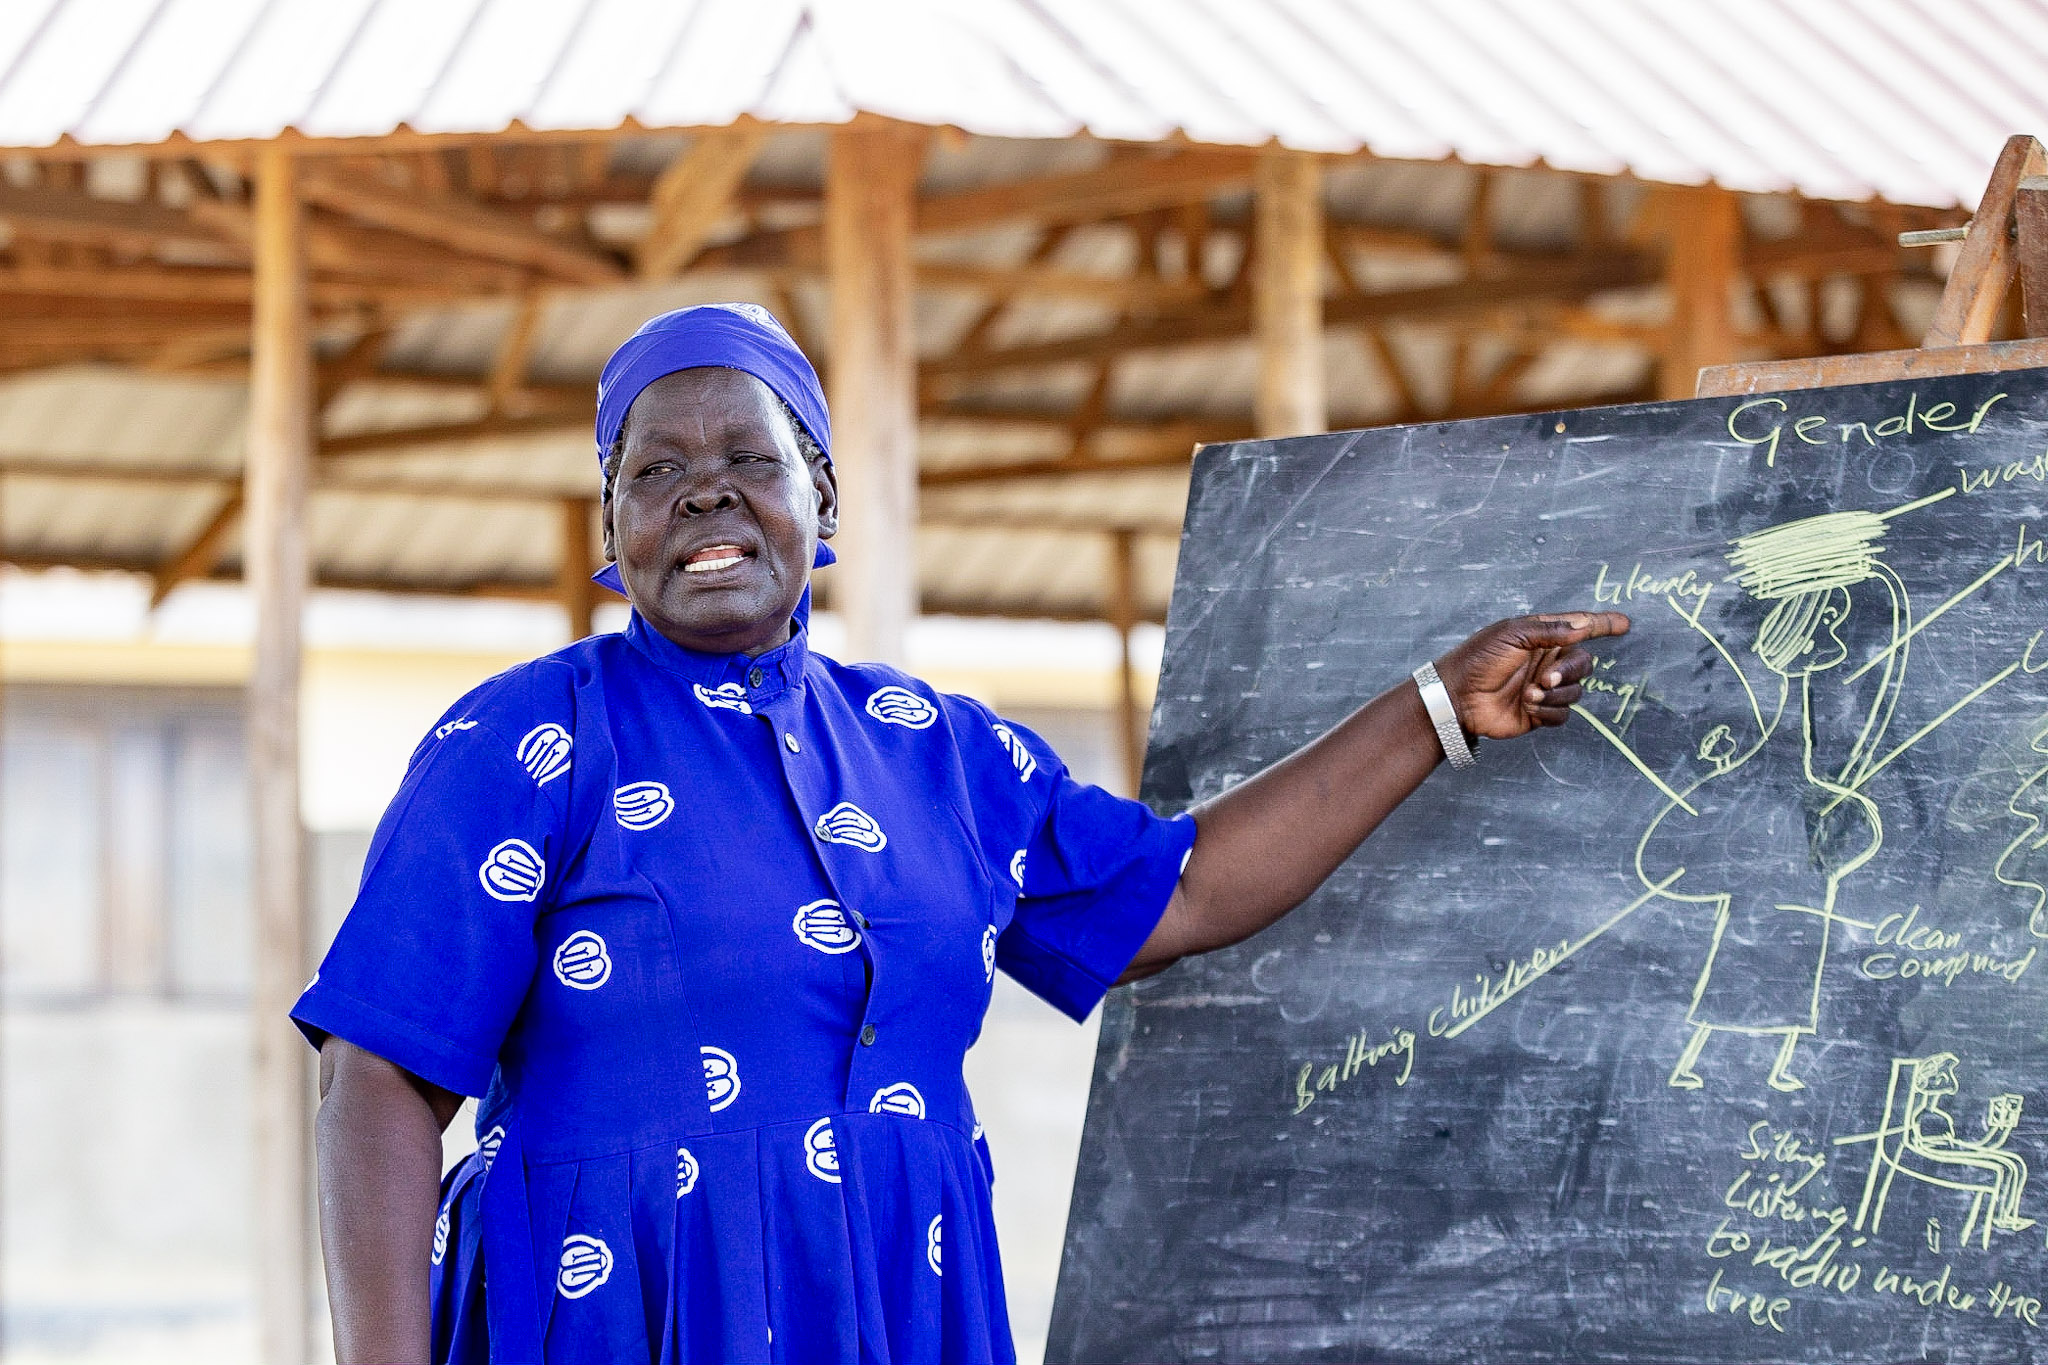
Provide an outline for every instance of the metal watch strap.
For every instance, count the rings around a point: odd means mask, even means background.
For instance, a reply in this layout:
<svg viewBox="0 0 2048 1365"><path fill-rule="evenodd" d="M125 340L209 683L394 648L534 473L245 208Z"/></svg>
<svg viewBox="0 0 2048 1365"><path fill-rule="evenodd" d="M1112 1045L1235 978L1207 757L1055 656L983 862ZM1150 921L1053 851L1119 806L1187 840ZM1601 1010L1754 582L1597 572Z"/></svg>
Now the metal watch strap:
<svg viewBox="0 0 2048 1365"><path fill-rule="evenodd" d="M1426 662L1414 671L1413 676L1446 758L1454 769L1470 769L1476 765L1476 758L1466 741L1464 731L1447 690L1431 662Z"/></svg>

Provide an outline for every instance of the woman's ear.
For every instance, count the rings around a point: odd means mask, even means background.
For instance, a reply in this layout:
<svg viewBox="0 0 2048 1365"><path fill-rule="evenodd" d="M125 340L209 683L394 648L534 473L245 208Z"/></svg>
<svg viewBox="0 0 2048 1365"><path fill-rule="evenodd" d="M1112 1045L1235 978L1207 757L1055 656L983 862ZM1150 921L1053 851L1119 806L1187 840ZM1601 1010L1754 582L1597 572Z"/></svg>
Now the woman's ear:
<svg viewBox="0 0 2048 1365"><path fill-rule="evenodd" d="M600 510L602 552L606 562L615 562L617 558L614 533L612 488L608 480L601 495Z"/></svg>
<svg viewBox="0 0 2048 1365"><path fill-rule="evenodd" d="M812 482L818 498L818 534L821 539L829 539L835 534L838 526L836 472L833 464L828 458L820 457L811 461Z"/></svg>

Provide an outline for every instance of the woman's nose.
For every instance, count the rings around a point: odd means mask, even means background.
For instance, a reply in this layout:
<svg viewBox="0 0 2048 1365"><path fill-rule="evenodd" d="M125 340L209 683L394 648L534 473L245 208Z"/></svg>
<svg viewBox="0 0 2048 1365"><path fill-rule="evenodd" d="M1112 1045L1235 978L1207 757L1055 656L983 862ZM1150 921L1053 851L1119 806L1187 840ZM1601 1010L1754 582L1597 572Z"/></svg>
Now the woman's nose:
<svg viewBox="0 0 2048 1365"><path fill-rule="evenodd" d="M685 515L699 515L715 511L729 510L738 504L737 495L721 479L705 482L684 491L679 503L680 509Z"/></svg>

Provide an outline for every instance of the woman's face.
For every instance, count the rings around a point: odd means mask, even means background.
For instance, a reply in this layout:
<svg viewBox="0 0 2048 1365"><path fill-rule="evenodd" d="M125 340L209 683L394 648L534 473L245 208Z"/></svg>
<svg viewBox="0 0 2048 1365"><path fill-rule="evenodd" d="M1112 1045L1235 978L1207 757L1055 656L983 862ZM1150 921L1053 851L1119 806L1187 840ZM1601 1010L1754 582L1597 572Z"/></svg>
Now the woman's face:
<svg viewBox="0 0 2048 1365"><path fill-rule="evenodd" d="M829 461L804 461L788 419L771 390L753 375L726 368L694 368L665 376L645 388L630 408L625 446L605 514L605 549L617 561L634 607L656 630L686 648L707 652L759 654L788 640L790 618L808 581L816 541L836 531L836 485Z"/></svg>

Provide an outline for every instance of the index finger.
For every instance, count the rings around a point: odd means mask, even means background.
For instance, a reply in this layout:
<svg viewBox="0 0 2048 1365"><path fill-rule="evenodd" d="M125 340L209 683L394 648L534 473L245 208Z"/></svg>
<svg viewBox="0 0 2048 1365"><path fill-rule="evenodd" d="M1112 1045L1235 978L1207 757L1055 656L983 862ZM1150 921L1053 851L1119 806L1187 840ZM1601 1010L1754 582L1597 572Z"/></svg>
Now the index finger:
<svg viewBox="0 0 2048 1365"><path fill-rule="evenodd" d="M1548 628L1544 633L1546 644L1575 644L1589 639L1619 636L1628 633L1631 625L1629 617L1620 612L1581 612L1539 616L1535 618L1539 625Z"/></svg>

